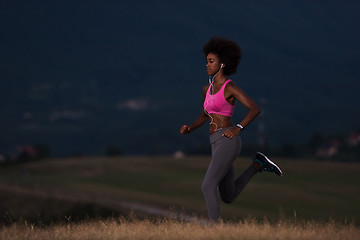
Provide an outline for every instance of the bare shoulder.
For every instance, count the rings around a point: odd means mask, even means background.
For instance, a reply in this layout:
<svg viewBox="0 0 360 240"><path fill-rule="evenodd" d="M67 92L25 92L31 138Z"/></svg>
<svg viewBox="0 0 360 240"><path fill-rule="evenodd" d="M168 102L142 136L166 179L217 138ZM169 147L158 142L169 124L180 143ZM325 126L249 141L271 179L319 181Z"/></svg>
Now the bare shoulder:
<svg viewBox="0 0 360 240"><path fill-rule="evenodd" d="M239 87L232 81L231 81L225 86L227 87L225 87L227 91L229 91L231 93L242 91L240 87Z"/></svg>

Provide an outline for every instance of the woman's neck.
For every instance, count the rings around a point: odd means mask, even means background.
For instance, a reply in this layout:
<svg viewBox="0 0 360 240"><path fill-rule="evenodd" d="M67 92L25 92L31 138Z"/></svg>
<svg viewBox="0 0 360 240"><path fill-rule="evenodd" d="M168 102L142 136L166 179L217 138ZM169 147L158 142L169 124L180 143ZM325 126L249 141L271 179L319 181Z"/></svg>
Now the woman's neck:
<svg viewBox="0 0 360 240"><path fill-rule="evenodd" d="M226 82L227 81L227 77L225 75L221 74L221 75L216 76L213 81L215 82L213 83L220 85Z"/></svg>

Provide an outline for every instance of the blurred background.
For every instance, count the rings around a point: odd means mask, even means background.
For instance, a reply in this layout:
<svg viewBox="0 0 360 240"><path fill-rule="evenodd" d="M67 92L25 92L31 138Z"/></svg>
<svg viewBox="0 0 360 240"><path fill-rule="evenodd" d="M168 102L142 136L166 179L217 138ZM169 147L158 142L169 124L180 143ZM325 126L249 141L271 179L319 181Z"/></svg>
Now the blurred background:
<svg viewBox="0 0 360 240"><path fill-rule="evenodd" d="M164 216L166 210L198 215L207 216L201 189L202 180L208 165L210 152L207 124L187 136L179 135L179 129L182 124L191 124L202 109L202 88L208 81L202 47L212 36L223 36L238 42L244 53L237 73L230 78L260 105L262 114L241 133L243 145L240 161L234 161L237 174L246 169L256 151L265 151L283 170L284 176L280 178L267 174L258 174L233 205L220 204L225 219L240 219L250 215L260 219L276 219L335 220L344 223L352 222L359 225L360 219L360 123L360 25L360 1L299 1L291 0L269 1L202 0L167 1L163 0L143 1L36 1L2 0L0 6L0 225L28 221L44 224L58 221L65 222L101 217L113 217L130 214L133 209L136 214ZM238 103L232 120L239 123L246 112L245 108Z"/></svg>
<svg viewBox="0 0 360 240"><path fill-rule="evenodd" d="M262 115L242 133L244 147L243 154L251 154L259 148L277 156L312 156L353 161L359 160L360 100L360 62L359 1L233 1L229 0L219 1L167 1L163 0L141 1L0 1L0 108L0 162L32 158L107 155L119 155L208 154L210 150L208 142L208 127L204 126L189 136L179 135L179 127L185 123L191 124L201 111L201 89L208 81L202 47L212 36L223 36L238 42L244 52L237 74L230 77L263 108ZM247 110L238 104L235 111L234 121L239 122Z"/></svg>

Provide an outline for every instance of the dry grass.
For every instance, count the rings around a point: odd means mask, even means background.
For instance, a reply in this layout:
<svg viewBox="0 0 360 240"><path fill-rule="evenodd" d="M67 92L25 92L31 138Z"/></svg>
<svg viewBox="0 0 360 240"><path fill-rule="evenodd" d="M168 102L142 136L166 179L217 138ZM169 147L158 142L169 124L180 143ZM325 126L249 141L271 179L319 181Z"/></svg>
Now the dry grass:
<svg viewBox="0 0 360 240"><path fill-rule="evenodd" d="M133 240L152 239L160 240L167 239L219 239L268 240L274 239L281 240L304 240L315 239L319 240L342 239L356 239L360 234L360 228L350 224L346 225L341 225L331 222L321 224L314 222L305 222L301 223L297 222L281 221L277 223L270 223L266 221L260 223L253 219L249 219L234 223L226 223L209 225L192 222L182 222L171 220L162 219L152 220L140 220L114 219L110 220L91 221L80 223L66 223L43 227L26 224L14 224L0 229L0 239L18 240L35 240L50 239L54 240L63 239L70 239L74 240L81 239L102 239L106 240L119 239Z"/></svg>

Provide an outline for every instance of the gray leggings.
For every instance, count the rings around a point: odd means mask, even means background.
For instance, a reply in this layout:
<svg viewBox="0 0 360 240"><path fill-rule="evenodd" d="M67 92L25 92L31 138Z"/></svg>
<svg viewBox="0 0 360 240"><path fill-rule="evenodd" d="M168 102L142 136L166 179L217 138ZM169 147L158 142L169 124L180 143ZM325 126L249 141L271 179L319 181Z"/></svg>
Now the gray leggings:
<svg viewBox="0 0 360 240"><path fill-rule="evenodd" d="M258 171L252 163L237 179L234 179L234 167L233 165L234 161L239 155L241 148L241 140L239 135L231 139L221 136L227 129L227 127L210 135L210 140L212 151L212 158L206 173L202 186L202 191L204 195L208 212L209 220L218 221L220 217L220 210L219 201L217 195L217 187L218 187L221 199L227 203L232 203L245 187L249 181Z"/></svg>

